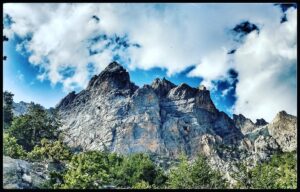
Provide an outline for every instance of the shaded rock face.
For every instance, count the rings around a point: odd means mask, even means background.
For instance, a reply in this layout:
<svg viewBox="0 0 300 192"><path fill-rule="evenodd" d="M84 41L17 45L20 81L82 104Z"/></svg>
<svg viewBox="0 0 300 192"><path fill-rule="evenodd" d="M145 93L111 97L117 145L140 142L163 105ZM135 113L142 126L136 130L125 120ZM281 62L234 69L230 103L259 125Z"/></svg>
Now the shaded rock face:
<svg viewBox="0 0 300 192"><path fill-rule="evenodd" d="M205 135L217 136L221 142L228 144L235 144L242 139L243 135L240 130L236 127L233 120L229 118L226 114L217 110L210 97L210 92L205 89L197 89L184 84L177 86L165 79L155 79L151 85L145 85L139 88L131 82L128 72L120 65L114 62L106 67L100 74L93 77L89 83L86 89L77 94L71 93L60 102L57 107L62 118L63 124L62 129L65 135L65 142L72 147L83 150L100 150L107 149L111 151L125 154L137 152L147 152L177 157L182 152L192 156L204 150L200 139Z"/></svg>
<svg viewBox="0 0 300 192"><path fill-rule="evenodd" d="M164 78L162 80L158 78L156 78L151 85L151 86L154 90L156 94L160 97L165 97L171 89L175 88L177 86Z"/></svg>
<svg viewBox="0 0 300 192"><path fill-rule="evenodd" d="M76 96L75 91L70 92L64 99L62 99L57 107L59 108L63 108L65 107L73 101Z"/></svg>
<svg viewBox="0 0 300 192"><path fill-rule="evenodd" d="M9 157L5 156L3 156L3 188L6 189L32 189L39 188L41 184L47 180L48 179L47 172L47 168L44 164L40 163L30 163L26 161L23 160L13 159Z"/></svg>

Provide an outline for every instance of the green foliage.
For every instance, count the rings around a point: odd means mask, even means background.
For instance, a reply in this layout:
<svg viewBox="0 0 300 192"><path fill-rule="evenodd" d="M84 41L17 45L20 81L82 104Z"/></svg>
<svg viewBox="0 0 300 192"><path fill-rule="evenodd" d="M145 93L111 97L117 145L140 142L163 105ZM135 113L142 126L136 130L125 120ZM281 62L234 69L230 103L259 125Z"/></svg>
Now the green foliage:
<svg viewBox="0 0 300 192"><path fill-rule="evenodd" d="M133 154L126 157L124 159L116 175L117 177L117 186L125 187L132 186L143 181L144 182L148 183L150 185L154 185L158 186L163 184L166 180L167 179L164 175L162 170L158 169L147 154L137 153L139 154Z"/></svg>
<svg viewBox="0 0 300 192"><path fill-rule="evenodd" d="M69 148L64 144L60 141L50 141L47 139L43 139L41 140L41 144L40 146L36 145L33 150L29 153L28 154L28 158L32 161L40 161L44 160L57 161L55 162L70 160L71 158L71 152Z"/></svg>
<svg viewBox="0 0 300 192"><path fill-rule="evenodd" d="M240 169L240 173L233 176L238 180L237 188L244 188L267 189L279 189L277 188L286 189L295 189L297 186L297 172L296 163L297 165L296 156L296 152L292 152L288 153L277 154L273 155L270 161L262 163L257 165L252 169L247 171L246 169ZM245 165L240 166L245 168ZM241 174L243 179L240 178Z"/></svg>
<svg viewBox="0 0 300 192"><path fill-rule="evenodd" d="M142 181L137 183L136 182L133 186L133 189L151 189L152 188L150 184L148 182Z"/></svg>
<svg viewBox="0 0 300 192"><path fill-rule="evenodd" d="M191 189L195 188L199 189L212 188L226 188L227 184L226 180L222 178L222 176L219 172L212 169L210 167L206 160L206 158L200 155L197 158L194 163L190 164L188 161L187 157L183 155L181 155L180 160L180 162L178 166L170 170L169 178L167 182L170 188Z"/></svg>
<svg viewBox="0 0 300 192"><path fill-rule="evenodd" d="M69 188L82 189L95 189L104 187L105 185L109 185L112 179L110 173L110 167L114 167L118 165L119 158L113 154L111 158L109 154L95 151L90 151L85 153L81 153L73 156L69 165L68 166L69 168L64 176L64 183L59 187L65 189Z"/></svg>
<svg viewBox="0 0 300 192"><path fill-rule="evenodd" d="M8 130L8 133L17 139L17 143L23 146L26 151L31 151L35 146L40 144L42 138L52 139L56 139L58 134L58 127L60 126L59 121L55 120L48 115L41 105L37 104L31 103L28 114L22 115L18 117L14 118L12 124Z"/></svg>
<svg viewBox="0 0 300 192"><path fill-rule="evenodd" d="M237 171L233 174L233 178L235 178L237 182L234 187L234 188L243 189L251 188L251 183L252 177L251 173L248 169L246 165L242 163L240 163L236 165L237 169Z"/></svg>
<svg viewBox="0 0 300 192"><path fill-rule="evenodd" d="M62 184L64 180L63 176L64 178L65 171L59 172L55 171L51 171L49 174L49 180L48 180L41 184L40 188L43 189L59 189L61 184Z"/></svg>
<svg viewBox="0 0 300 192"><path fill-rule="evenodd" d="M206 158L203 156L199 155L196 160L192 165L192 169L191 174L194 184L194 188L210 188L214 189L218 188L220 189L225 188L227 187L227 183L225 179L223 179L221 173L212 169L211 168L207 162Z"/></svg>
<svg viewBox="0 0 300 192"><path fill-rule="evenodd" d="M16 159L25 159L27 155L25 151L22 147L23 146L18 145L15 138L6 133L4 133L3 136L3 154L7 156L9 156Z"/></svg>
<svg viewBox="0 0 300 192"><path fill-rule="evenodd" d="M251 171L253 180L252 179L253 186L251 187L256 188L275 189L279 188L286 189L295 189L297 186L297 174L296 165L297 163L296 158L296 154L294 153L285 153L283 154L279 154L273 155L270 161L259 165L257 166Z"/></svg>
<svg viewBox="0 0 300 192"><path fill-rule="evenodd" d="M3 115L4 129L6 129L10 126L13 119L13 96L15 95L10 92L5 91L3 94Z"/></svg>
<svg viewBox="0 0 300 192"><path fill-rule="evenodd" d="M134 154L125 157L112 153L93 151L87 152L74 155L69 164L66 173L63 178L65 182L59 186L59 188L92 189L111 187L118 188L128 188L132 187L137 188L150 188L163 183L166 179L161 170L157 169L154 163L150 159L148 155L142 154Z"/></svg>

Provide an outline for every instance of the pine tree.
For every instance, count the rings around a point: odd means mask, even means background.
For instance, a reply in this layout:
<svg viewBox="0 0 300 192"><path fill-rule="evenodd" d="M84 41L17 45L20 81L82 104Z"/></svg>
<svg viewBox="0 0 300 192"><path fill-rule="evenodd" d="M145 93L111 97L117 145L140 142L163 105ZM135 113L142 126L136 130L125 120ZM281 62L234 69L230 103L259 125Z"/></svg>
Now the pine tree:
<svg viewBox="0 0 300 192"><path fill-rule="evenodd" d="M31 103L28 113L15 118L12 123L12 124L8 130L9 134L16 138L18 143L23 146L26 151L31 151L35 145L39 145L44 137L45 138L51 140L58 139L58 129L60 125L59 121L50 116L42 106L38 104Z"/></svg>
<svg viewBox="0 0 300 192"><path fill-rule="evenodd" d="M15 95L10 92L6 91L3 94L3 108L4 124L4 129L8 128L11 124L13 119L13 96Z"/></svg>

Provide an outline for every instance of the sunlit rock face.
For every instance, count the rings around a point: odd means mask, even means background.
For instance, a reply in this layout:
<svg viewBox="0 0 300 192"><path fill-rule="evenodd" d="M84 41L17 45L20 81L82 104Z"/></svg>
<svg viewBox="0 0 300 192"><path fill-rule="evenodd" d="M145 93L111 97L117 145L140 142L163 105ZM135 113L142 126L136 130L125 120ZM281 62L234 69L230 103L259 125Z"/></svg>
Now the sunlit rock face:
<svg viewBox="0 0 300 192"><path fill-rule="evenodd" d="M294 116L286 113L285 111L280 111L273 120L268 126L268 129L270 134L276 141L279 145L282 150L282 151L287 152L295 151L297 148L297 117Z"/></svg>
<svg viewBox="0 0 300 192"><path fill-rule="evenodd" d="M131 82L128 72L118 63L114 62L106 67L99 75L95 75L90 81L86 89L77 94L73 92L69 94L57 105L63 122L62 130L64 130L65 140L72 147L84 150L107 149L111 151L125 154L137 152L148 152L162 154L176 157L182 152L192 156L201 150L201 137L206 134L220 137L223 143L232 144L237 143L242 137L242 133L235 125L233 120L229 118L226 114L217 110L210 97L210 92L204 88L200 89L190 87L186 84L175 85L171 82L165 79L155 79L151 85L145 85L142 87L138 87Z"/></svg>

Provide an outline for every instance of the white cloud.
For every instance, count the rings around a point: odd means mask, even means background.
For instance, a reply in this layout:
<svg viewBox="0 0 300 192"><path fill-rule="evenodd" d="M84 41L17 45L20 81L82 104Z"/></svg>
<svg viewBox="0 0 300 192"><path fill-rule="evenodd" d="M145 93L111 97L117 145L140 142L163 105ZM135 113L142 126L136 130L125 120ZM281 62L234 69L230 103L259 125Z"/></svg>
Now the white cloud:
<svg viewBox="0 0 300 192"><path fill-rule="evenodd" d="M112 49L89 57L86 40L98 34L105 33L109 35L117 34L121 36L127 34L131 42L138 43L142 46L140 49L130 48L126 51L120 51L120 55L126 60L131 59L128 68L133 69L137 68L146 69L157 67L167 68L168 76L183 70L187 67L198 63L207 69L210 64L206 55L217 55L213 52L221 47L226 47L229 41L225 31L242 20L251 18L254 22L262 23L272 19L273 15L279 15L280 11L269 4L260 5L228 4L169 4L165 5L159 4L36 4L14 4L6 3L4 7L4 12L10 15L15 23L12 24L10 30L3 30L8 35L16 34L22 37L33 35L26 45L31 54L29 61L33 64L42 67L53 84L63 83L65 90L73 89L69 85L74 83L83 88L88 84L87 64L91 62L95 62L96 72L101 70L113 59ZM64 79L58 71L65 66L77 67L77 72L72 78ZM221 67L218 73L209 74L209 78L216 77L221 74ZM92 18L93 14L100 18L100 22L96 23ZM220 65L215 62L210 65Z"/></svg>
<svg viewBox="0 0 300 192"><path fill-rule="evenodd" d="M239 82L236 89L237 93L237 100L234 111L236 113L241 113L253 120L257 118L262 117L269 121L271 121L280 110L285 110L293 115L297 115L297 88L296 84L297 76L297 13L295 9L288 9L287 16L288 21L280 24L279 21L275 22L270 25L266 24L261 30L259 34L251 33L247 38L245 44L240 47L236 52L235 56L236 64L236 69L239 74Z"/></svg>
<svg viewBox="0 0 300 192"><path fill-rule="evenodd" d="M237 94L238 98L234 112L242 113L251 118L265 117L268 121L278 111L284 109L295 115L296 79L295 75L284 77L285 73L290 73L296 64L296 11L290 9L287 16L289 21L280 25L281 13L279 8L270 4L156 4L53 4L32 4L20 3L16 4L6 3L4 7L4 12L10 15L15 22L10 29L4 29L4 34L11 38L14 33L24 38L31 34L32 38L22 45L30 53L29 62L43 69L37 78L41 80L49 79L53 85L62 83L65 91L70 91L76 87L85 88L89 80L90 75L87 66L92 62L95 69L93 73L99 73L113 58L117 52L130 70L138 68L147 70L156 67L165 68L169 76L182 71L190 66L194 65L197 67L188 74L192 76L202 76L205 85L214 89L212 81L227 78L227 72L229 68L235 68L238 72ZM130 47L125 50L114 51L110 48L105 49L100 53L89 55L87 40L101 34L124 36L126 33L130 42L140 44L141 48ZM244 44L236 50L235 56L226 53L237 45L230 39L228 31L237 24L247 20L262 29L259 35L253 33L248 36ZM65 77L58 71L67 67L75 68L74 76ZM98 50L104 48L104 41L92 45L91 50ZM93 14L100 18L99 23L92 19ZM279 97L282 92L286 93L284 97Z"/></svg>
<svg viewBox="0 0 300 192"><path fill-rule="evenodd" d="M233 66L231 62L229 62L229 57L227 53L228 51L224 48L223 48L210 53L206 56L203 57L201 63L196 66L196 68L189 73L188 76L195 77L203 77L205 81L201 83L210 89L214 88L211 86L213 86L211 82L214 80L221 79L225 77L226 73L223 72L225 72L232 68Z"/></svg>

